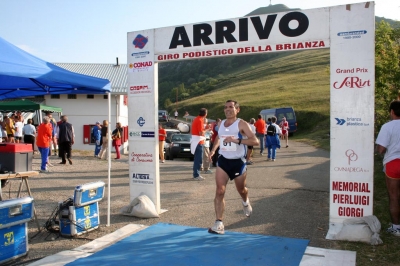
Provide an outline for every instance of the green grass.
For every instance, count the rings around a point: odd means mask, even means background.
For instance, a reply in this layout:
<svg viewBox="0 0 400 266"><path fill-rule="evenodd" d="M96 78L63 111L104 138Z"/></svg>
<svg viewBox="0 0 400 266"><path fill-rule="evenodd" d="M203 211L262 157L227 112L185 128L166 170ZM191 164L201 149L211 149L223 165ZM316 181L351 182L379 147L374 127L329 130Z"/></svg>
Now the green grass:
<svg viewBox="0 0 400 266"><path fill-rule="evenodd" d="M262 109L286 106L292 106L295 110L298 122L298 130L291 139L304 142L326 150L330 149L330 109L329 76L329 50L315 50L284 54L271 60L252 66L230 74L228 79L218 84L218 89L208 94L180 102L179 104L181 111L188 110L190 114L197 114L199 109L205 106L209 111L208 117L214 119L218 117L224 118L223 107L226 100L233 99L240 103L241 109L239 116L247 121L251 118L257 116ZM357 252L357 265L400 265L399 238L386 234L385 231L390 222L388 210L388 199L385 184L385 177L382 171L382 158L376 156L375 161L374 186L374 215L378 217L382 225L381 236L384 243L378 246L355 242L337 241L341 250L351 250Z"/></svg>
<svg viewBox="0 0 400 266"><path fill-rule="evenodd" d="M240 103L241 109L239 117L248 121L251 117L256 118L261 110L275 107L292 106L296 113L298 124L298 131L295 135L295 139L304 141L325 149L329 149L329 115L330 111L329 92L329 50L322 50L304 51L280 56L267 61L230 74L231 78L218 84L218 89L207 94L179 102L181 113L188 110L190 114L197 114L199 109L203 107L209 109L208 117L214 119L218 117L223 118L223 106L226 100L233 99ZM310 132L313 137L310 141Z"/></svg>

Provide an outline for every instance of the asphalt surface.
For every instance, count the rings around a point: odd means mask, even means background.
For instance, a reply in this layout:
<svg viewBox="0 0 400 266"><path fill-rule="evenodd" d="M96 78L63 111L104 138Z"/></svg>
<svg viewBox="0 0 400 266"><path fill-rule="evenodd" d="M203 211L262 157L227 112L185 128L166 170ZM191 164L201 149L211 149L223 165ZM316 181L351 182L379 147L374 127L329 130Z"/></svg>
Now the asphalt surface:
<svg viewBox="0 0 400 266"><path fill-rule="evenodd" d="M260 156L259 149L255 149L254 164L248 167L247 185L251 204L254 212L250 218L245 218L241 205L241 199L232 180L228 183L226 195L226 207L224 220L225 230L229 230L250 233L310 239L310 246L321 247L330 247L332 242L325 240L325 236L328 230L329 214L329 152L317 149L305 144L290 141L290 147L278 150L276 162L266 161L266 155ZM161 208L169 210L162 215L162 219L172 223L202 227L210 227L215 219L213 202L215 190L214 174L202 174L206 181L192 181L192 162L176 159L161 165Z"/></svg>
<svg viewBox="0 0 400 266"><path fill-rule="evenodd" d="M325 236L328 230L329 214L329 152L301 143L290 141L288 148L282 148L277 151L277 158L276 162L266 161L266 155L261 156L257 147L255 151L252 165L248 166L247 186L253 211L251 218L246 218L242 211L241 199L232 181L228 183L226 195L226 208L224 220L225 230L249 233L307 239L311 240L309 246L325 248L337 248L335 241L325 240ZM205 233L214 224L215 218L213 201L215 190L214 174L203 175L207 180L195 182L192 178L192 162L187 159L177 159L160 164L161 208L168 210L158 218L144 219L119 215L119 209L129 204L129 167L127 155L122 155L122 160L112 161L111 180L111 226L106 226L107 218L107 197L99 203L101 228L79 237L69 238L60 237L43 230L39 233L35 223L29 221L29 254L18 263L34 260L82 245L92 240L114 231L130 223L150 225L160 222L204 228ZM107 182L107 162L93 157L92 153L75 153L73 155L73 165L58 165L58 158L51 155L51 161L55 166L50 168L51 172L29 180L41 226L48 220L58 203L73 195L75 186L99 180ZM19 181L14 180L2 191L5 199L15 197ZM33 161L33 170L38 170L40 166L40 155L35 155Z"/></svg>

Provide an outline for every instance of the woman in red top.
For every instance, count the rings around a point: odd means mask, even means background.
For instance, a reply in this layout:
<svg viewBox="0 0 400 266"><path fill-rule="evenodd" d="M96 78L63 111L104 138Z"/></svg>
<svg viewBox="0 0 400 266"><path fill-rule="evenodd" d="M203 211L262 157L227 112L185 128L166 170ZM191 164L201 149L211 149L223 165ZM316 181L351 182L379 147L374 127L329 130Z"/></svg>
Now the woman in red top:
<svg viewBox="0 0 400 266"><path fill-rule="evenodd" d="M159 153L161 161L161 163L163 163L165 162L164 157L164 147L165 141L167 134L165 128L164 130L161 124L159 124Z"/></svg>
<svg viewBox="0 0 400 266"><path fill-rule="evenodd" d="M283 116L282 121L279 125L282 131L282 138L283 140L286 139L286 148L288 148L288 142L289 128L289 124L285 117L284 118Z"/></svg>
<svg viewBox="0 0 400 266"><path fill-rule="evenodd" d="M122 145L121 139L123 132L122 124L119 122L117 122L116 125L116 129L113 130L112 135L113 142L112 143L115 148L116 152L116 160L120 159L120 149L121 143Z"/></svg>
<svg viewBox="0 0 400 266"><path fill-rule="evenodd" d="M36 142L38 148L41 154L41 168L40 172L42 173L49 172L46 168L47 160L48 162L49 149L52 136L52 129L49 122L50 120L48 116L44 116L46 117L43 117L42 124L38 126Z"/></svg>

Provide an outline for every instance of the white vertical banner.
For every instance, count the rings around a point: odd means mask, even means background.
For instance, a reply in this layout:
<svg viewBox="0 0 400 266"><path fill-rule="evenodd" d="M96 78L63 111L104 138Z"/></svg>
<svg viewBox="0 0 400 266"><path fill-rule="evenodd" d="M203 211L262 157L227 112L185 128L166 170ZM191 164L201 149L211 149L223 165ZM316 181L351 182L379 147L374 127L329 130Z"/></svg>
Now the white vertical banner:
<svg viewBox="0 0 400 266"><path fill-rule="evenodd" d="M330 56L331 60L330 67L330 83L331 119L330 132L331 136L330 175L330 221L327 239L335 239L335 235L339 232L343 225L344 220L355 217L361 217L373 214L373 191L374 139L374 121L375 49L374 45L375 31L374 2L367 2L356 4L349 4L330 8L330 39L331 43Z"/></svg>
<svg viewBox="0 0 400 266"><path fill-rule="evenodd" d="M144 30L146 31L132 32L128 33L127 38L128 56L127 54L128 72L128 104L129 116L128 120L129 126L129 169L130 201L143 193L149 197L155 205L159 214L160 212L160 197L158 147L158 118L157 114L158 98L158 79L157 81L158 70L154 60L154 30Z"/></svg>

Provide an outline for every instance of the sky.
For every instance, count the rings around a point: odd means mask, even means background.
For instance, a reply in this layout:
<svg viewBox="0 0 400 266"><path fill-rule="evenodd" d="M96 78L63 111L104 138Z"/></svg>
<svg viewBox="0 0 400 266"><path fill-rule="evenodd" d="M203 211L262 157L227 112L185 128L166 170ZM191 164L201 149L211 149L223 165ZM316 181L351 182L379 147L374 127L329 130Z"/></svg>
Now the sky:
<svg viewBox="0 0 400 266"><path fill-rule="evenodd" d="M260 7L264 7L270 5L270 0L128 0L0 0L0 37L28 52L44 60L54 63L115 63L118 56L120 63L127 63L127 32L164 27L242 17ZM283 4L290 8L312 9L316 8L362 2L355 0L283 0L279 1L271 0L271 4ZM400 0L375 0L375 15L400 21Z"/></svg>

